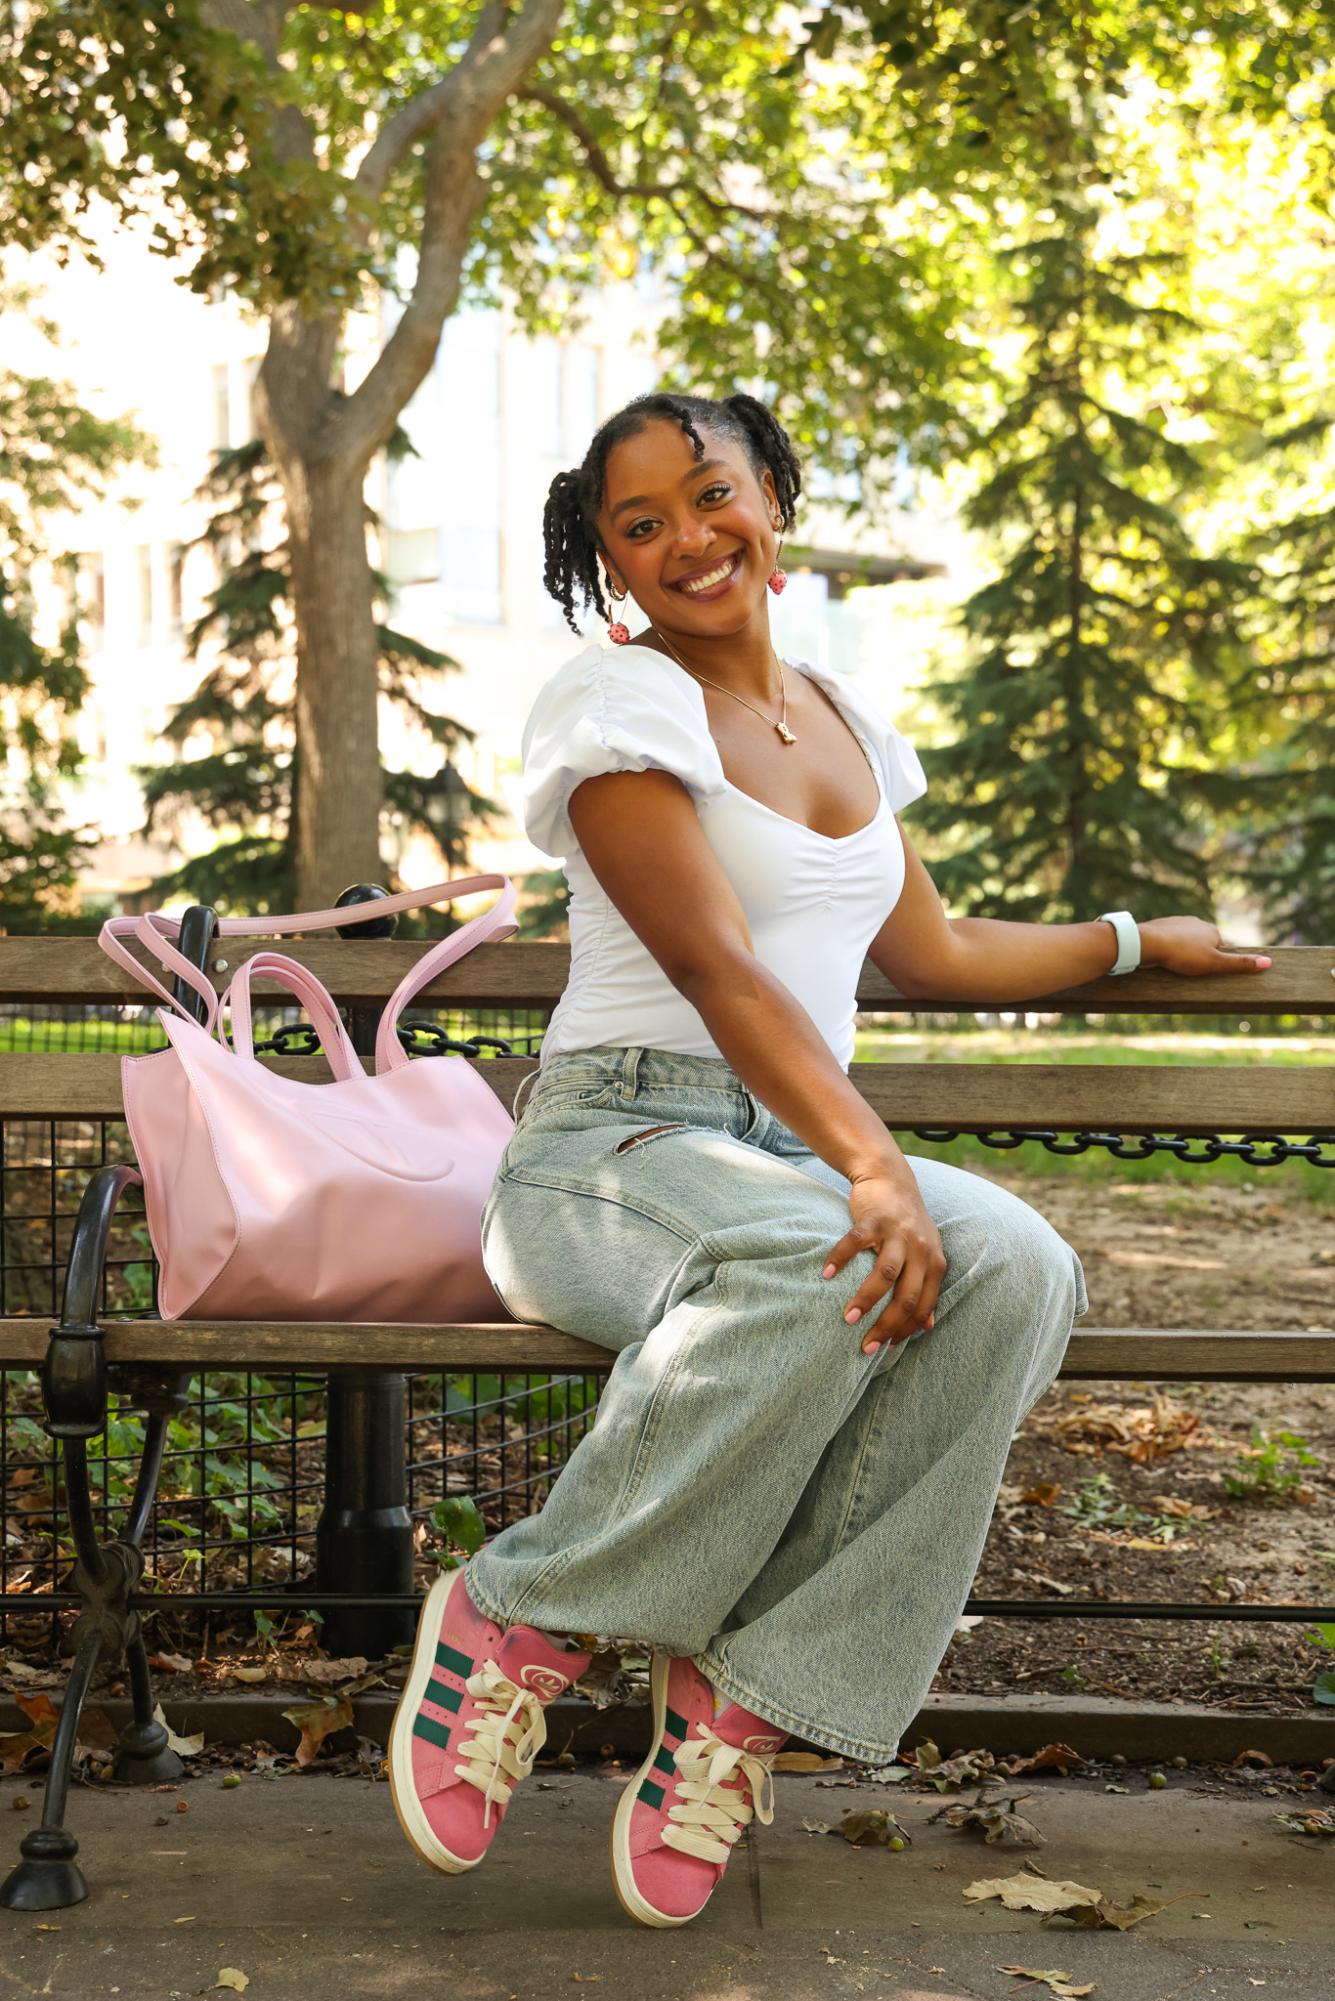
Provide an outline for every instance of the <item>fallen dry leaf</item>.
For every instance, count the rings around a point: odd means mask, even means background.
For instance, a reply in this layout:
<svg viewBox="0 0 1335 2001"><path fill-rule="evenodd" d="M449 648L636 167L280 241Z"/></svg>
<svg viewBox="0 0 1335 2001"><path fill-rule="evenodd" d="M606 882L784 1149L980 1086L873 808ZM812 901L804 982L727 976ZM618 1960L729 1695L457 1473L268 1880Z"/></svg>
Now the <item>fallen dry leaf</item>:
<svg viewBox="0 0 1335 2001"><path fill-rule="evenodd" d="M956 1830L975 1829L981 1832L989 1845L1006 1842L1024 1846L1043 1845L1045 1838L1031 1821L1015 1812L1017 1805L1026 1795L989 1797L981 1791L971 1805L961 1801L951 1802L929 1817L929 1825L941 1820Z"/></svg>
<svg viewBox="0 0 1335 2001"><path fill-rule="evenodd" d="M846 1761L841 1757L832 1755L827 1756L811 1752L781 1752L773 1758L772 1769L778 1771L809 1773L825 1772L843 1769Z"/></svg>
<svg viewBox="0 0 1335 2001"><path fill-rule="evenodd" d="M345 1690L337 1695L330 1694L313 1703L284 1710L282 1715L297 1727L302 1735L294 1756L297 1767L305 1767L314 1761L324 1740L338 1730L352 1725L354 1720L350 1702Z"/></svg>
<svg viewBox="0 0 1335 2001"><path fill-rule="evenodd" d="M1217 1509L1179 1497L1165 1494L1155 1494L1153 1500L1162 1513L1181 1519L1204 1522L1212 1520L1219 1513Z"/></svg>
<svg viewBox="0 0 1335 2001"><path fill-rule="evenodd" d="M14 1698L17 1705L28 1718L31 1726L28 1730L9 1733L0 1733L0 1771L13 1772L21 1769L34 1750L46 1750L54 1736L58 1721L58 1712L46 1693L28 1694L16 1690Z"/></svg>
<svg viewBox="0 0 1335 2001"><path fill-rule="evenodd" d="M966 1887L962 1893L966 1900L979 1901L996 1898L1009 1910L1031 1910L1047 1913L1065 1912L1083 1905L1095 1905L1102 1901L1102 1892L1071 1881L1055 1881L1033 1873L1021 1873L1005 1878L981 1879Z"/></svg>
<svg viewBox="0 0 1335 2001"><path fill-rule="evenodd" d="M998 1967L999 1971L1037 1983L1046 1984L1054 1995L1062 1997L1062 2001L1074 2001L1074 1997L1084 1997L1094 1992L1094 1984L1071 1985L1071 1975L1063 1970L1040 1970L1017 1965L1003 1965Z"/></svg>
<svg viewBox="0 0 1335 2001"><path fill-rule="evenodd" d="M220 1969L214 1988L224 1988L239 1992L245 1990L250 1984L248 1975L239 1969L230 1967Z"/></svg>
<svg viewBox="0 0 1335 2001"><path fill-rule="evenodd" d="M369 1663L366 1657L357 1656L333 1659L313 1659L304 1664L303 1675L305 1679L316 1684L334 1684L347 1681L365 1673Z"/></svg>
<svg viewBox="0 0 1335 2001"><path fill-rule="evenodd" d="M1264 1768L1273 1767L1274 1760L1263 1751L1258 1749L1245 1749L1237 1754L1231 1762L1234 1768L1246 1766Z"/></svg>
<svg viewBox="0 0 1335 2001"><path fill-rule="evenodd" d="M1335 1811L1314 1807L1291 1813L1278 1813L1274 1816L1280 1824L1288 1830L1305 1836L1335 1836Z"/></svg>
<svg viewBox="0 0 1335 2001"><path fill-rule="evenodd" d="M269 1678L269 1670L262 1666L239 1666L227 1669L228 1678L248 1683L262 1683Z"/></svg>
<svg viewBox="0 0 1335 2001"><path fill-rule="evenodd" d="M187 1738L177 1735L169 1724L160 1703L155 1706L153 1713L154 1720L160 1723L167 1731L169 1748L183 1756L191 1756L196 1755L203 1750L205 1739L204 1733L200 1732Z"/></svg>
<svg viewBox="0 0 1335 2001"><path fill-rule="evenodd" d="M1013 1758L1001 1767L1009 1777L1045 1770L1056 1769L1064 1775L1070 1768L1082 1765L1087 1761L1070 1746L1060 1743L1052 1743L1042 1747L1032 1755Z"/></svg>
<svg viewBox="0 0 1335 2001"><path fill-rule="evenodd" d="M1049 1481L1039 1481L1023 1491L1020 1497L1021 1503L1025 1505L1037 1505L1050 1509L1063 1490L1061 1483Z"/></svg>
<svg viewBox="0 0 1335 2001"><path fill-rule="evenodd" d="M1138 1894L1128 1904L1118 1905L1101 1898L1095 1906L1081 1906L1066 1913L1050 1914L1065 1917L1076 1927L1095 1930L1108 1929L1124 1931L1168 1907L1164 1904ZM1050 1920L1046 1916L1043 1921L1046 1926Z"/></svg>
<svg viewBox="0 0 1335 2001"><path fill-rule="evenodd" d="M189 1672L193 1666L192 1659L183 1655L164 1652L160 1652L149 1656L149 1667L170 1673Z"/></svg>

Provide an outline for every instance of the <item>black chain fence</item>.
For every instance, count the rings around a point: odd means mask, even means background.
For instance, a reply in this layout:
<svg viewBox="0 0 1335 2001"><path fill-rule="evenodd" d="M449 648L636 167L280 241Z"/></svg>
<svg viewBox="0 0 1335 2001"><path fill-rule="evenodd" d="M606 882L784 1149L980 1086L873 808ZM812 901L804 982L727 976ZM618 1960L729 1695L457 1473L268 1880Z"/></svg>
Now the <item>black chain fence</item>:
<svg viewBox="0 0 1335 2001"><path fill-rule="evenodd" d="M214 1374L194 1378L189 1404L172 1416L160 1487L145 1537L145 1589L164 1594L151 1631L155 1644L207 1650L229 1636L248 1639L284 1614L228 1610L227 1593L265 1589L317 1624L321 1615L303 1606L302 1588L313 1589L315 1524L323 1501L327 1395L322 1375ZM410 1377L406 1423L409 1497L425 1583L434 1572L432 1510L449 1496L469 1496L493 1531L537 1508L594 1416L601 1376L468 1373ZM56 1317L75 1215L93 1169L133 1157L124 1123L105 1120L18 1119L0 1124L0 1316ZM0 1641L31 1649L56 1640L62 1608L78 1601L60 1586L73 1558L56 1448L42 1429L38 1381L30 1371L0 1371ZM1257 1169L1299 1159L1319 1168L1335 1167L1335 1133L1230 1137L1025 1129L972 1134L985 1147L1005 1151L1033 1145L1061 1157L1103 1149L1118 1160L1141 1161L1159 1152L1196 1166L1234 1157ZM165 1046L149 1007L0 1009L0 1049L127 1054ZM400 1037L414 1055L528 1056L540 1045L546 1013L443 1012L403 1023ZM101 1309L109 1321L152 1314L156 1306L156 1270L141 1205L131 1193L112 1224ZM115 1534L135 1477L146 1422L129 1397L113 1389L108 1425L87 1454L104 1536ZM288 1010L257 1015L257 1047L297 1056L317 1051L315 1033ZM946 1144L960 1136L952 1127L913 1128L920 1140Z"/></svg>

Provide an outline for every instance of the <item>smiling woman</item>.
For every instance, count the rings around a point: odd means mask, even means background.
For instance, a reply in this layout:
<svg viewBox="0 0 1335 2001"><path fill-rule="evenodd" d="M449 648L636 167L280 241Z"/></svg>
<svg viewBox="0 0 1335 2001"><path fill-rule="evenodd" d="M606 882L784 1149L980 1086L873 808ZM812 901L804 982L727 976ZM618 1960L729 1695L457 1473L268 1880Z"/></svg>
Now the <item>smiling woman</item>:
<svg viewBox="0 0 1335 2001"><path fill-rule="evenodd" d="M869 954L905 994L1026 999L1148 961L1185 973L1257 970L1265 961L1222 951L1215 927L1182 917L1137 925L1122 911L1064 927L950 919L896 817L926 785L918 756L864 688L776 652L768 616L802 481L789 436L761 402L655 393L615 414L548 494L545 580L574 630L577 599L611 622L542 687L523 732L525 827L536 847L562 856L570 888L571 974L481 1221L487 1273L517 1319L549 1323L618 1351L597 1416L539 1515L506 1529L427 1599L390 1775L401 1820L421 1854L446 1871L476 1866L544 1736L543 1703L585 1664L564 1636L634 1637L653 1651L654 1732L649 1758L618 1801L612 1834L613 1886L643 1924L674 1927L702 1910L750 1821L771 1818L770 1766L787 1733L884 1765L930 1684L970 1587L1016 1424L1054 1378L1086 1290L1076 1254L1033 1208L975 1174L902 1153L850 1079L858 973ZM611 610L631 598L646 621L637 637Z"/></svg>

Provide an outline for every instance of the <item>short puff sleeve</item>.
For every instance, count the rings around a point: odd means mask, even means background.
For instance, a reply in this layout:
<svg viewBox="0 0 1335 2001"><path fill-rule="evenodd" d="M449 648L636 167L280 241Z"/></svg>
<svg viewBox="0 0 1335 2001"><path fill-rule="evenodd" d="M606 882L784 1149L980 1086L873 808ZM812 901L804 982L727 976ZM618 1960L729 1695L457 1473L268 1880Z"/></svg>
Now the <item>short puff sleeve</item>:
<svg viewBox="0 0 1335 2001"><path fill-rule="evenodd" d="M541 689L523 731L522 819L529 841L546 856L565 857L579 846L567 810L572 793L583 780L602 774L662 769L678 777L698 802L727 789L714 741L701 721L697 692L676 667L648 647L611 648L595 643L564 665Z"/></svg>

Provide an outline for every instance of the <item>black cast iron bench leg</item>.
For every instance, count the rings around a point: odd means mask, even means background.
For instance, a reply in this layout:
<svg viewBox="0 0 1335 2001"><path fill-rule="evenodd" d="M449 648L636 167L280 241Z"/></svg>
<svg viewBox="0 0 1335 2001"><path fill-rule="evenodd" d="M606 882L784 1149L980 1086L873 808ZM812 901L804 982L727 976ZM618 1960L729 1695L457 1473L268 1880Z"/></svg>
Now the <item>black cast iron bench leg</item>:
<svg viewBox="0 0 1335 2001"><path fill-rule="evenodd" d="M109 1230L120 1195L140 1178L131 1166L101 1167L91 1178L76 1220L60 1324L52 1330L41 1373L47 1432L61 1440L68 1514L76 1552L76 1564L62 1583L77 1590L82 1603L72 1631L74 1660L51 1749L40 1824L20 1844L22 1858L0 1888L0 1906L20 1910L48 1910L76 1903L87 1895L87 1883L75 1860L79 1843L63 1825L81 1711L99 1660L127 1658L134 1710L117 1747L112 1777L122 1782L149 1783L179 1777L185 1768L169 1747L166 1729L153 1719L153 1695L139 1613L128 1605L143 1576L142 1537L160 1473L170 1411L184 1402L189 1373L129 1370L124 1384L135 1402L149 1407L150 1420L123 1535L99 1544L87 1467L87 1440L105 1430L109 1371L95 1311Z"/></svg>

